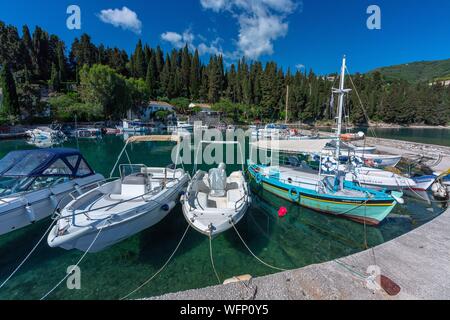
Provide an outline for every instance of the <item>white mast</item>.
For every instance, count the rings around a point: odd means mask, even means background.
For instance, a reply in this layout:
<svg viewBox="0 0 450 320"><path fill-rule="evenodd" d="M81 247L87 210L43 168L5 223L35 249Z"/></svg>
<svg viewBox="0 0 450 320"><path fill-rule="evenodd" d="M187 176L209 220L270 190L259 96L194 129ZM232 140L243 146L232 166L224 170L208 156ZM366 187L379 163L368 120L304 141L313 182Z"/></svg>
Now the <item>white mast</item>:
<svg viewBox="0 0 450 320"><path fill-rule="evenodd" d="M285 123L287 126L288 122L288 114L289 98L289 85L287 85L286 98L286 102L285 119Z"/></svg>
<svg viewBox="0 0 450 320"><path fill-rule="evenodd" d="M336 156L336 160L339 161L341 145L342 122L342 121L344 102L345 93L350 91L345 89L344 90L345 80L346 60L346 56L344 56L343 59L341 73L340 82L340 86L338 90L333 90L334 92L339 94L338 119L337 126L337 137Z"/></svg>

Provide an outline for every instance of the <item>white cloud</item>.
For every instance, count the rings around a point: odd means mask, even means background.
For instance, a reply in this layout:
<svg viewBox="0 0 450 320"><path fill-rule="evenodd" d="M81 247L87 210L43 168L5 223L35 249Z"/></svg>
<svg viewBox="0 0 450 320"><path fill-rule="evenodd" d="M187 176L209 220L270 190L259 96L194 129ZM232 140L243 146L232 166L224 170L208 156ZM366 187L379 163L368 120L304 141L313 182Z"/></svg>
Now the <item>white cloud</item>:
<svg viewBox="0 0 450 320"><path fill-rule="evenodd" d="M304 69L305 67L305 65L303 64L298 64L294 67L296 67L296 69L301 70L299 69Z"/></svg>
<svg viewBox="0 0 450 320"><path fill-rule="evenodd" d="M98 15L101 21L105 23L111 24L116 27L120 27L125 30L130 30L137 34L141 34L142 26L142 22L138 18L137 14L133 11L124 6L122 9L109 9L101 10L100 14Z"/></svg>
<svg viewBox="0 0 450 320"><path fill-rule="evenodd" d="M191 49L194 48L193 44L195 37L193 33L188 29L189 30L185 30L182 34L180 34L176 32L171 32L171 31L161 34L161 39L167 42L171 43L171 45L177 48L181 48L185 46L187 44Z"/></svg>
<svg viewBox="0 0 450 320"><path fill-rule="evenodd" d="M187 44L190 50L198 49L200 55L210 54L213 55L224 55L222 48L220 44L222 39L218 37L214 40L208 43L207 39L203 35L199 35L195 36L189 28L181 34L176 32L169 31L160 35L162 40L170 43L174 47L178 49L183 48ZM194 44L196 37L202 42L198 45Z"/></svg>
<svg viewBox="0 0 450 320"><path fill-rule="evenodd" d="M252 59L256 59L265 54L271 55L274 51L273 43L277 39L286 35L288 31L288 26L287 17L297 9L300 3L298 0L200 0L202 7L217 12L226 11L231 12L233 17L237 19L239 26L239 30L237 44L238 48L234 55L240 54Z"/></svg>
<svg viewBox="0 0 450 320"><path fill-rule="evenodd" d="M222 48L220 44L223 40L221 38L217 38L209 44L204 43L204 42L199 44L197 49L198 49L200 55L208 54L225 56L225 55Z"/></svg>

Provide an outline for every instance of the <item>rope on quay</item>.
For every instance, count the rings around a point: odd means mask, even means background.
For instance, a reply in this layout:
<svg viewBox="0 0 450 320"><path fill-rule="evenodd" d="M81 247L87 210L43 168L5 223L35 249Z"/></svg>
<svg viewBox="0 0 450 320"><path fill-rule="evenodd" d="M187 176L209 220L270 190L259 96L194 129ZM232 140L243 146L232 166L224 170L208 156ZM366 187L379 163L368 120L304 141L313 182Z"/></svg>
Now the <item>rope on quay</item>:
<svg viewBox="0 0 450 320"><path fill-rule="evenodd" d="M104 228L100 228L98 232L92 242L82 256L78 261L75 266L74 265L70 272L67 273L65 277L64 277L49 291L43 296L39 299L42 300L43 300L47 298L47 296L51 294L61 283L67 279L78 266L82 261L90 250L98 238L103 229Z"/></svg>
<svg viewBox="0 0 450 320"><path fill-rule="evenodd" d="M278 271L288 271L288 269L285 269L273 266L265 262L255 255L245 242L240 234L237 229L233 221L231 220L230 222L232 225L237 234L243 243L244 245L254 258L258 260L261 263L268 267Z"/></svg>
<svg viewBox="0 0 450 320"><path fill-rule="evenodd" d="M165 263L153 276L148 279L135 289L120 299L120 300L124 300L141 289L154 279L157 275L163 271L169 263L175 254L178 250L185 237L190 227L189 223L182 237L177 245L175 249L169 257L168 259Z"/></svg>
<svg viewBox="0 0 450 320"><path fill-rule="evenodd" d="M217 270L216 270L213 258L212 247L212 238L210 234L209 236L209 250L210 256L212 267L214 271L214 272L219 284L223 284L222 283L218 274Z"/></svg>
<svg viewBox="0 0 450 320"><path fill-rule="evenodd" d="M57 221L58 220L54 220L39 240L32 249L25 257L21 262L14 270L4 281L0 286L0 289L4 287L9 280L16 274L23 265L29 258L34 252L41 243L45 238L52 228Z"/></svg>

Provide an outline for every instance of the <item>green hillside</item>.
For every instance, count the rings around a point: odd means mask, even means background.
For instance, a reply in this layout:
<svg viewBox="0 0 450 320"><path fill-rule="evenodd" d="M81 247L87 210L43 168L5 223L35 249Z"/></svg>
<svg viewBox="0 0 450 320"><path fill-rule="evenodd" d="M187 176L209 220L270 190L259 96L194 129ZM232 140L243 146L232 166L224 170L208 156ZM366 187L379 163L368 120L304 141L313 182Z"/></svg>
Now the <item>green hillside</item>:
<svg viewBox="0 0 450 320"><path fill-rule="evenodd" d="M388 81L402 79L412 83L415 83L425 81L432 81L438 79L446 79L450 78L450 59L446 60L424 61L386 67L379 68L371 72L379 71Z"/></svg>

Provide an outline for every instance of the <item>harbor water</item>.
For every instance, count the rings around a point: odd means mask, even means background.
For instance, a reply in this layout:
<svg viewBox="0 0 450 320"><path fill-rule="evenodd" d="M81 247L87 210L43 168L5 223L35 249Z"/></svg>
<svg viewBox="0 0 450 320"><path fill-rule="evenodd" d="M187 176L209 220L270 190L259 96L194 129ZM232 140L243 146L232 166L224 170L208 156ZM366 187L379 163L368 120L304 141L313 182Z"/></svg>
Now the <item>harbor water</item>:
<svg viewBox="0 0 450 320"><path fill-rule="evenodd" d="M399 236L431 220L444 211L443 207L436 203L428 204L424 202L407 198L405 204L395 208L392 216L388 218L378 227L368 227L348 220L321 214L294 205L267 193L255 194L251 209L238 225L238 230L252 251L263 260L279 268L292 269L349 255L366 249L365 242L370 248ZM47 299L118 299L125 296L149 278L162 267L177 245L187 226L179 204L162 222L100 253L88 254L80 265L81 273L81 290L69 290L64 281ZM217 284L209 253L209 239L191 229L174 257L164 270L151 282L129 298L140 298ZM36 251L20 270L0 291L0 299L39 299L64 277L69 266L75 265L83 253L75 250L51 249L44 240ZM234 230L230 230L212 240L213 257L215 266L222 281L237 275L248 274L260 276L278 272L261 264L249 253ZM50 217L33 225L0 237L0 284L12 272L41 237L51 222ZM107 177L124 143L124 136L105 136L102 140L70 140L64 143L64 147L78 148L96 171ZM130 146L131 162L164 167L171 163L172 143L139 143ZM0 157L13 150L33 148L24 141L2 141L0 145ZM287 217L279 218L277 213L280 207L287 207ZM435 142L432 134L430 143Z"/></svg>

